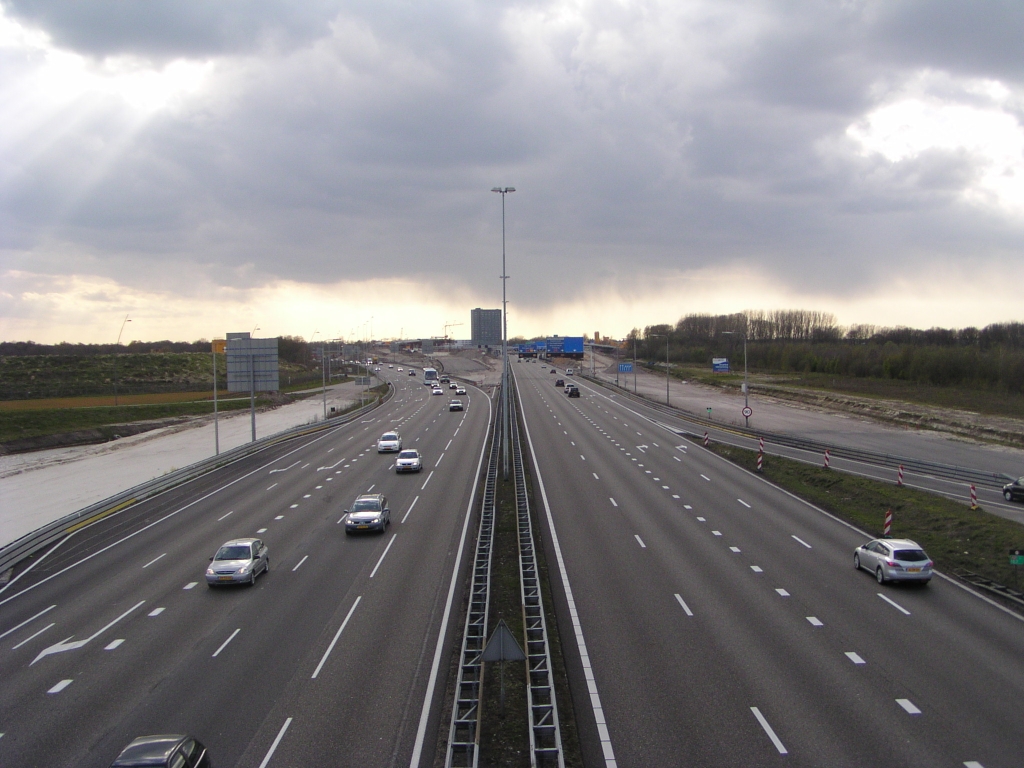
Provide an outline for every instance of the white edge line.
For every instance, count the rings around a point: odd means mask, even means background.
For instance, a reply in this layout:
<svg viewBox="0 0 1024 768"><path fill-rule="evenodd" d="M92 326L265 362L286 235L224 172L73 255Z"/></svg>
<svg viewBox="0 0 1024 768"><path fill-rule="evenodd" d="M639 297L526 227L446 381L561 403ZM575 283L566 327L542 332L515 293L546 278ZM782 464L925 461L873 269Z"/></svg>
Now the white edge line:
<svg viewBox="0 0 1024 768"><path fill-rule="evenodd" d="M149 562L145 565L143 567L144 569L157 562L161 559L166 556L166 552L159 556Z"/></svg>
<svg viewBox="0 0 1024 768"><path fill-rule="evenodd" d="M687 615L692 617L694 614L684 601L682 597L676 592L675 597Z"/></svg>
<svg viewBox="0 0 1024 768"><path fill-rule="evenodd" d="M910 611L904 608L894 601L882 593L877 593L877 595L901 612L906 615L911 615Z"/></svg>
<svg viewBox="0 0 1024 768"><path fill-rule="evenodd" d="M402 525L406 521L413 508L418 501L419 497L418 494L414 499L412 503L406 513L403 517L401 521Z"/></svg>
<svg viewBox="0 0 1024 768"><path fill-rule="evenodd" d="M54 623L50 623L49 625L38 631L33 634L29 637L12 647L12 650L16 650L35 638L39 635L56 625Z"/></svg>
<svg viewBox="0 0 1024 768"><path fill-rule="evenodd" d="M293 720L290 716L285 721L282 727L278 733L268 752L260 764L259 768L266 768L284 735Z"/></svg>
<svg viewBox="0 0 1024 768"><path fill-rule="evenodd" d="M551 543L554 550L563 587L571 616L576 616L577 612L563 556L556 531L538 461L534 448L521 397L517 391L523 423L523 428L527 437L536 474L536 480L544 507L550 533ZM612 745L605 722L604 714L595 680L591 677L587 682L590 693L591 704L603 752L606 768L615 768L616 762ZM574 622L575 637L581 658L589 660L589 654L582 631L582 627L578 622Z"/></svg>
<svg viewBox="0 0 1024 768"><path fill-rule="evenodd" d="M751 710L766 733L769 737L780 754L784 755L789 753L788 752L765 718L757 707L750 707Z"/></svg>
<svg viewBox="0 0 1024 768"><path fill-rule="evenodd" d="M226 639L212 656L217 657L221 652L234 638L240 631L240 628L236 628L236 630Z"/></svg>
<svg viewBox="0 0 1024 768"><path fill-rule="evenodd" d="M421 487L421 491L425 489L426 485L428 484L434 473L434 470L432 470L424 483Z"/></svg>
<svg viewBox="0 0 1024 768"><path fill-rule="evenodd" d="M369 577L372 579L376 573L394 542L397 536L396 532L392 537L371 573Z"/></svg>
<svg viewBox="0 0 1024 768"><path fill-rule="evenodd" d="M56 607L56 605L52 605L41 611L35 615L6 631L0 635L0 639L4 638L48 612Z"/></svg>
<svg viewBox="0 0 1024 768"><path fill-rule="evenodd" d="M809 549L812 549L812 546L795 535L792 535L792 538L802 545Z"/></svg>
<svg viewBox="0 0 1024 768"><path fill-rule="evenodd" d="M316 679L318 675L350 619L361 600L361 594L356 599L328 647L322 657L310 679Z"/></svg>
<svg viewBox="0 0 1024 768"><path fill-rule="evenodd" d="M442 657L446 648L444 641L451 612L460 568L469 524L475 503L478 483L474 483L471 495L464 519L462 532L450 581L447 599L439 631L433 660L416 735L413 752L410 762L410 768L418 768L420 761L433 697ZM479 479L482 463L488 442L486 434L482 442L480 455L474 477ZM493 406L490 398L486 398L489 407L488 424L491 422Z"/></svg>

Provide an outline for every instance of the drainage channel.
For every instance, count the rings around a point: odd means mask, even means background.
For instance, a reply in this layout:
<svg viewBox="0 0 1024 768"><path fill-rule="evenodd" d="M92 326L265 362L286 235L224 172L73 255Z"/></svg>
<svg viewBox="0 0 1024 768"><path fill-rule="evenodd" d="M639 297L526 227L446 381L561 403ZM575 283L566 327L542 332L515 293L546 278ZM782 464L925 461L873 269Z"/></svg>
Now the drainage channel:
<svg viewBox="0 0 1024 768"><path fill-rule="evenodd" d="M480 659L486 643L490 589L491 555L494 538L496 484L500 457L500 440L501 398L499 397L485 479L480 524L475 553L466 622L464 629L445 765L449 768L477 768L479 753L479 720L483 678L483 664Z"/></svg>
<svg viewBox="0 0 1024 768"><path fill-rule="evenodd" d="M565 768L547 630L537 565L524 466L517 419L517 409L513 403L510 428L512 438L513 462L518 525L520 582L526 640L527 685L531 762L531 766L554 766Z"/></svg>

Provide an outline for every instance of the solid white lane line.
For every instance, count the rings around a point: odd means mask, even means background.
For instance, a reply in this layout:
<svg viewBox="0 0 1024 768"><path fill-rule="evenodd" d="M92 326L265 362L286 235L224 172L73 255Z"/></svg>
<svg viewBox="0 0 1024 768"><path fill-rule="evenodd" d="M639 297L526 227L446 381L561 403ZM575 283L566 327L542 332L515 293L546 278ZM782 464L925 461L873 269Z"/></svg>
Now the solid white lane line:
<svg viewBox="0 0 1024 768"><path fill-rule="evenodd" d="M766 733L769 737L780 754L788 754L788 752L765 718L761 713L757 707L750 707L751 710Z"/></svg>
<svg viewBox="0 0 1024 768"><path fill-rule="evenodd" d="M164 553L149 562L145 565L144 564L143 569L147 568L161 559L166 556L167 553Z"/></svg>
<svg viewBox="0 0 1024 768"><path fill-rule="evenodd" d="M877 593L878 596L904 614L910 616L910 612L891 599L885 595L881 593Z"/></svg>
<svg viewBox="0 0 1024 768"><path fill-rule="evenodd" d="M304 555L301 560L293 567L292 572L294 572L298 570L304 562L308 559L308 555Z"/></svg>
<svg viewBox="0 0 1024 768"><path fill-rule="evenodd" d="M804 618L813 626L819 627L824 625L817 617L809 616Z"/></svg>
<svg viewBox="0 0 1024 768"><path fill-rule="evenodd" d="M0 634L0 639L1 639L9 635L43 615L56 607L56 605L52 605L8 630Z"/></svg>
<svg viewBox="0 0 1024 768"><path fill-rule="evenodd" d="M783 588L776 588L776 592L782 597L786 597L791 596L789 592Z"/></svg>
<svg viewBox="0 0 1024 768"><path fill-rule="evenodd" d="M148 613L148 617L154 617L158 616L166 610L165 607L158 607Z"/></svg>
<svg viewBox="0 0 1024 768"><path fill-rule="evenodd" d="M404 524L409 515L419 499L418 494L414 499L401 521Z"/></svg>
<svg viewBox="0 0 1024 768"><path fill-rule="evenodd" d="M711 482L710 481L710 478L703 474L700 474L701 477L707 481Z"/></svg>
<svg viewBox="0 0 1024 768"><path fill-rule="evenodd" d="M610 501L614 507L618 507L618 505L614 498L610 497L609 496Z"/></svg>
<svg viewBox="0 0 1024 768"><path fill-rule="evenodd" d="M259 767L260 768L266 768L284 735L292 721L291 716L285 720L283 725Z"/></svg>
<svg viewBox="0 0 1024 768"><path fill-rule="evenodd" d="M342 633L355 610L361 600L361 594L356 599L334 637L326 650L312 675L311 679L316 679L331 652L335 646Z"/></svg>
<svg viewBox="0 0 1024 768"><path fill-rule="evenodd" d="M573 626L576 641L587 682L591 705L601 743L606 768L616 768L616 762L613 748L606 724L603 707L592 671L589 654L578 617L576 606L554 523L542 476L527 421L524 414L523 422L536 474L536 480L544 506L550 534L552 546L555 552L560 575L570 615L574 617ZM409 768L418 768L420 752L416 751ZM425 729L425 716L421 721L421 726ZM521 396L520 409L523 413Z"/></svg>
<svg viewBox="0 0 1024 768"><path fill-rule="evenodd" d="M49 625L39 630L27 638L16 645L12 647L12 650L16 650L30 641L36 638L36 637L56 625L54 623L50 623Z"/></svg>
<svg viewBox="0 0 1024 768"><path fill-rule="evenodd" d="M271 490L279 484L277 483L276 482L266 489L267 491Z"/></svg>
<svg viewBox="0 0 1024 768"><path fill-rule="evenodd" d="M634 535L641 548L646 548L646 546L643 541L639 535Z"/></svg>
<svg viewBox="0 0 1024 768"><path fill-rule="evenodd" d="M240 628L237 628L221 645L213 654L212 657L217 657L224 649L235 637L240 632Z"/></svg>
<svg viewBox="0 0 1024 768"><path fill-rule="evenodd" d="M120 638L113 641L106 646L105 646L104 650L110 651L115 649L125 642L124 638Z"/></svg>
<svg viewBox="0 0 1024 768"><path fill-rule="evenodd" d="M224 519L232 514L234 510L230 511L221 517L217 520L218 522L224 520Z"/></svg>
<svg viewBox="0 0 1024 768"><path fill-rule="evenodd" d="M792 538L796 540L796 541L804 546L809 549L812 549L811 545L801 539L795 535L792 535Z"/></svg>
<svg viewBox="0 0 1024 768"><path fill-rule="evenodd" d="M896 699L896 703L906 711L907 713L912 715L921 714L921 710L917 707L908 699Z"/></svg>
<svg viewBox="0 0 1024 768"><path fill-rule="evenodd" d="M54 694L58 693L62 691L70 685L74 681L71 679L65 679L55 685L46 692L49 694Z"/></svg>
<svg viewBox="0 0 1024 768"><path fill-rule="evenodd" d="M432 470L424 483L421 487L421 491L424 490L427 485L432 477L434 473L434 470Z"/></svg>
<svg viewBox="0 0 1024 768"><path fill-rule="evenodd" d="M435 469L441 462L441 461L444 457L444 452L442 452L437 461L435 464Z"/></svg>
<svg viewBox="0 0 1024 768"><path fill-rule="evenodd" d="M866 664L865 660L856 653L854 652L846 652L845 654L853 663L858 665L862 665Z"/></svg>
<svg viewBox="0 0 1024 768"><path fill-rule="evenodd" d="M691 617L694 615L682 598L677 592L675 597L685 612L687 616Z"/></svg>
<svg viewBox="0 0 1024 768"><path fill-rule="evenodd" d="M393 534L391 539L371 573L369 577L372 579L376 573L394 542L398 534Z"/></svg>
<svg viewBox="0 0 1024 768"><path fill-rule="evenodd" d="M738 502L747 508L751 508L751 505L746 502L742 499L737 499Z"/></svg>

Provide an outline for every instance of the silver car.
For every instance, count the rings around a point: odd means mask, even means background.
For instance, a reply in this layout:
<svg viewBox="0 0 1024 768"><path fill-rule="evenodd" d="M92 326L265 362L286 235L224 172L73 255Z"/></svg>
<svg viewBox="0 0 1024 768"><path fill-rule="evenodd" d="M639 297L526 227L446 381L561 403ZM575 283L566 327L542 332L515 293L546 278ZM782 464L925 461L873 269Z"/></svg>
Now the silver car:
<svg viewBox="0 0 1024 768"><path fill-rule="evenodd" d="M397 473L410 472L418 472L422 470L422 460L418 450L412 449L408 449L400 452L396 462L395 468Z"/></svg>
<svg viewBox="0 0 1024 768"><path fill-rule="evenodd" d="M206 581L210 587L225 584L247 583L254 585L258 574L269 571L269 552L267 547L261 540L252 538L243 538L226 541L211 559L211 563L206 572Z"/></svg>
<svg viewBox="0 0 1024 768"><path fill-rule="evenodd" d="M345 526L346 534L362 531L378 530L383 534L390 523L390 512L387 499L383 494L365 494L356 498L351 511L345 510L346 515Z"/></svg>
<svg viewBox="0 0 1024 768"><path fill-rule="evenodd" d="M856 569L865 569L874 574L879 584L889 581L911 581L926 584L932 577L934 563L917 543L908 539L876 539L858 547L854 554L854 564Z"/></svg>
<svg viewBox="0 0 1024 768"><path fill-rule="evenodd" d="M377 442L377 453L390 452L400 452L402 449L402 437L396 432L393 431L384 433Z"/></svg>

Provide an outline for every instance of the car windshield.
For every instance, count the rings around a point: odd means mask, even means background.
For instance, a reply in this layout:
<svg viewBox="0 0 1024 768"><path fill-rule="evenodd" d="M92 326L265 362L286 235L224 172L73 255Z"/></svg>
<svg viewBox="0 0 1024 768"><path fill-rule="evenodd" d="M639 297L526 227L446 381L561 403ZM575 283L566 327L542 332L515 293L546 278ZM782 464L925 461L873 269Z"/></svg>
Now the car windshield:
<svg viewBox="0 0 1024 768"><path fill-rule="evenodd" d="M368 511L379 511L379 505L376 500L368 499L364 500L362 499L356 501L353 507L353 512Z"/></svg>
<svg viewBox="0 0 1024 768"><path fill-rule="evenodd" d="M399 456L400 459L414 459L418 457L417 451L409 450L405 450L400 453Z"/></svg>
<svg viewBox="0 0 1024 768"><path fill-rule="evenodd" d="M395 433L386 433L381 438L382 441L395 441L399 438Z"/></svg>
<svg viewBox="0 0 1024 768"><path fill-rule="evenodd" d="M252 553L248 545L232 545L230 546L225 546L220 549L215 557L216 560L245 560L250 559Z"/></svg>
<svg viewBox="0 0 1024 768"><path fill-rule="evenodd" d="M894 551L894 559L911 562L921 562L929 559L925 552L919 549L906 549Z"/></svg>

